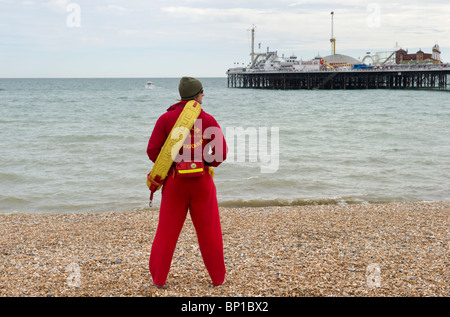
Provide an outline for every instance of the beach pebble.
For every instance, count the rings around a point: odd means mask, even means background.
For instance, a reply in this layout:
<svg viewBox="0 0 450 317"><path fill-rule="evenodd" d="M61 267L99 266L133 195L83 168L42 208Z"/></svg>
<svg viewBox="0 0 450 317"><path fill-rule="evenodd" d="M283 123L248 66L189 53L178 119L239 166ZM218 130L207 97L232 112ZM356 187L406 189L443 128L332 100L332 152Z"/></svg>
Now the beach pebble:
<svg viewBox="0 0 450 317"><path fill-rule="evenodd" d="M243 208L220 208L227 275L225 284L214 288L203 263L192 221L188 215L177 245L166 286L160 290L153 285L148 269L148 259L158 220L158 210L141 210L126 212L83 214L20 214L0 216L0 296L178 296L290 296L294 297L311 296L433 296L446 297L450 295L448 260L450 202L416 202L407 203L332 205Z"/></svg>

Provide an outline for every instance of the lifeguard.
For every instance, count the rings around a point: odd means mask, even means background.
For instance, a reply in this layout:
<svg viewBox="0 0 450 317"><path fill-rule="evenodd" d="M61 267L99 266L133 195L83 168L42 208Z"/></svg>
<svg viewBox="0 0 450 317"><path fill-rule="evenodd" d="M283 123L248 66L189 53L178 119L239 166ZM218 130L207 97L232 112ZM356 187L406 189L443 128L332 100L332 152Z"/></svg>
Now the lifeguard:
<svg viewBox="0 0 450 317"><path fill-rule="evenodd" d="M218 123L212 116L201 110L183 145L171 165L169 171L162 184L156 180L156 185L163 185L158 227L152 245L149 263L150 272L155 285L159 287L165 286L175 248L186 217L189 210L197 235L200 249L204 263L210 275L213 285L221 285L224 281L226 272L224 263L222 234L215 186L211 167L216 167L226 159L227 149L225 139ZM179 92L182 100L171 106L166 111L157 121L148 144L147 153L151 161L156 162L163 147L178 119L187 103L192 100L201 105L203 100L203 87L200 81L191 77L183 77L179 84ZM206 129L215 133L204 133ZM191 151L186 155L185 150Z"/></svg>

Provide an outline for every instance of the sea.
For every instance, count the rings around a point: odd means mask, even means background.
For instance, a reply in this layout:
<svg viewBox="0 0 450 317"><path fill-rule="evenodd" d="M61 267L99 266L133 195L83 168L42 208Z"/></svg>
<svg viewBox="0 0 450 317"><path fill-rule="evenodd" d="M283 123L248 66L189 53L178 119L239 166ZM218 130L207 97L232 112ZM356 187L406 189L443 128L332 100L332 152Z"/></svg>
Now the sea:
<svg viewBox="0 0 450 317"><path fill-rule="evenodd" d="M229 151L227 160L215 169L215 180L219 205L227 207L251 207L329 204L354 204L450 200L450 93L446 91L410 90L273 90L229 88L225 78L200 78L204 87L203 109L215 117L225 135ZM179 78L0 79L0 214L89 213L158 209L162 191L155 192L153 207L148 207L149 197L146 176L153 166L146 153L147 144L157 119L171 105L177 102ZM148 80L154 83L153 89L145 86Z"/></svg>

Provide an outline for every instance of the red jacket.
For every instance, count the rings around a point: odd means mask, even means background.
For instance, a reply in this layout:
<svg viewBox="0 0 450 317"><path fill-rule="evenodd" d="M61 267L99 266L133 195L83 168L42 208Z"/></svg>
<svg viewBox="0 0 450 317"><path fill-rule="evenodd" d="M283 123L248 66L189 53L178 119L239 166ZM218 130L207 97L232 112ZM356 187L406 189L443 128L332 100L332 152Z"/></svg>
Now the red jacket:
<svg viewBox="0 0 450 317"><path fill-rule="evenodd" d="M184 155L185 157L190 156L191 161L195 161L199 156L208 165L215 167L219 165L226 159L227 151L227 145L222 131L216 120L202 109L202 110L191 132L191 136L187 138L183 146L180 150L179 157ZM148 156L151 161L155 162L162 147L183 109L187 101L181 101L168 108L166 113L160 116L156 123L148 144L147 151Z"/></svg>

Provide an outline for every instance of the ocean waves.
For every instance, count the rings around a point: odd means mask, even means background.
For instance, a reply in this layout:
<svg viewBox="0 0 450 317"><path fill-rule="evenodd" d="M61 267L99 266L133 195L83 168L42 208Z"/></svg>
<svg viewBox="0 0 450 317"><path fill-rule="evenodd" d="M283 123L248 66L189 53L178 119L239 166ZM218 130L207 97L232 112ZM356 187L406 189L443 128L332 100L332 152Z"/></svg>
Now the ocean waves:
<svg viewBox="0 0 450 317"><path fill-rule="evenodd" d="M234 89L227 88L225 78L202 79L205 92L203 109L215 117L225 132L230 152L228 160L215 169L215 180L220 206L251 206L321 204L346 204L374 202L449 200L450 184L450 110L447 105L448 92L378 90L364 91L289 91ZM145 89L146 79L81 79L11 80L1 79L0 86L3 90L0 105L0 139L2 146L0 174L1 213L90 212L148 209L148 189L144 180L152 165L146 154L147 143L156 120L177 98L178 79L153 79L155 89ZM157 209L161 194L157 191L154 202Z"/></svg>

